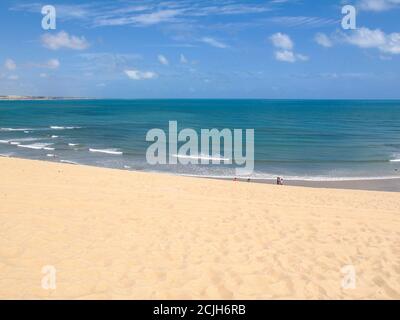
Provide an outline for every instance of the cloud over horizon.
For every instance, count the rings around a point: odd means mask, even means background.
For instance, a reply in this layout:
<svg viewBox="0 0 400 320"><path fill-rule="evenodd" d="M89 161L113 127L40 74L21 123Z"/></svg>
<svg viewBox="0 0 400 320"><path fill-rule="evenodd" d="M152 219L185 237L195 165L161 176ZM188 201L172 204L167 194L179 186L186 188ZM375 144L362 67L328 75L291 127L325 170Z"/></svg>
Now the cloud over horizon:
<svg viewBox="0 0 400 320"><path fill-rule="evenodd" d="M317 33L314 38L315 42L321 46L327 48L329 48L333 46L333 42L332 41L326 34L322 33Z"/></svg>
<svg viewBox="0 0 400 320"><path fill-rule="evenodd" d="M7 70L12 71L16 69L17 67L17 66L14 60L9 58L5 61L4 65Z"/></svg>
<svg viewBox="0 0 400 320"><path fill-rule="evenodd" d="M275 48L276 48L275 55L276 60L283 62L293 63L297 61L306 61L310 59L302 54L298 54L293 51L294 47L294 43L289 35L279 32L270 36L270 40Z"/></svg>
<svg viewBox="0 0 400 320"><path fill-rule="evenodd" d="M395 55L400 54L400 33L393 33L387 34L379 29L372 30L366 27L362 27L353 31L350 35L346 34L344 36L344 41L352 45L354 45L360 48L374 48L379 50L384 53L389 54Z"/></svg>
<svg viewBox="0 0 400 320"><path fill-rule="evenodd" d="M60 32L54 35L49 33L42 35L41 40L43 46L49 49L54 50L58 50L64 48L75 50L84 50L88 48L90 44L86 40L84 36L80 37L75 36L71 35L64 31L60 31Z"/></svg>
<svg viewBox="0 0 400 320"><path fill-rule="evenodd" d="M143 71L132 69L128 70L123 71L125 72L125 73L128 77L129 78L133 80L144 80L153 79L158 77L157 73L150 71Z"/></svg>
<svg viewBox="0 0 400 320"><path fill-rule="evenodd" d="M358 7L362 10L369 11L380 12L389 10L400 7L400 0L360 0L358 3Z"/></svg>
<svg viewBox="0 0 400 320"><path fill-rule="evenodd" d="M207 44L216 48L225 49L229 47L228 45L214 38L210 37L204 37L200 40L204 43Z"/></svg>
<svg viewBox="0 0 400 320"><path fill-rule="evenodd" d="M168 60L164 55L160 54L158 56L158 60L160 63L161 64L167 66L169 65L169 61Z"/></svg>

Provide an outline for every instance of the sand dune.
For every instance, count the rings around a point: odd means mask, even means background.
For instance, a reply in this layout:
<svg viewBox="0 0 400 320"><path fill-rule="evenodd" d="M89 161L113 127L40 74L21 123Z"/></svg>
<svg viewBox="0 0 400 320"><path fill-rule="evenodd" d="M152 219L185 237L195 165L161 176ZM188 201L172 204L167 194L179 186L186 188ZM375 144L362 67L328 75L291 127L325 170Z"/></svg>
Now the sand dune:
<svg viewBox="0 0 400 320"><path fill-rule="evenodd" d="M180 177L13 159L0 158L0 298L129 299L309 299L352 299L357 298L400 299L400 195L396 193L300 188ZM56 269L56 290L42 289L42 268L48 264ZM342 288L343 274L340 269L351 264L356 272L356 288Z"/></svg>

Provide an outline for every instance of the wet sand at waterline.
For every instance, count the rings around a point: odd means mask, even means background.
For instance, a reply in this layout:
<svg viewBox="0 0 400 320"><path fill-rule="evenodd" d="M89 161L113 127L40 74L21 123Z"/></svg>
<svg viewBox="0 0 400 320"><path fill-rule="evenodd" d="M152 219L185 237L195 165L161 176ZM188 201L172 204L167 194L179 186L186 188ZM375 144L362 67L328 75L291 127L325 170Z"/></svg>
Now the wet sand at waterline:
<svg viewBox="0 0 400 320"><path fill-rule="evenodd" d="M400 197L398 193L278 186L134 172L0 157L0 298L107 299L302 299L350 299L361 298L384 299L400 299ZM45 290L42 286L43 266L54 266L56 273L56 289ZM344 275L340 269L350 264L355 272L355 289L342 287Z"/></svg>
<svg viewBox="0 0 400 320"><path fill-rule="evenodd" d="M317 181L295 180L287 180L283 177L284 185L291 186L318 188L350 189L355 190L385 191L388 192L400 192L400 177L396 178L386 179L385 178L379 179L369 179L359 180L355 179L351 180L333 181ZM276 184L276 179L252 179L251 182L260 183L272 184ZM247 182L247 179L242 179L241 182Z"/></svg>

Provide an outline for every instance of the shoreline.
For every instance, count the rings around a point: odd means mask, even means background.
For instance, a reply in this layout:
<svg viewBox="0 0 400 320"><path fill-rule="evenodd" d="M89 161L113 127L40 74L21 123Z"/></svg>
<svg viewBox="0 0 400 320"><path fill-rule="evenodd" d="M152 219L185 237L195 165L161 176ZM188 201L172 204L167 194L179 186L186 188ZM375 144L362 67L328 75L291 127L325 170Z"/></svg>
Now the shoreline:
<svg viewBox="0 0 400 320"><path fill-rule="evenodd" d="M400 177L398 178L367 179L335 181L318 181L296 180L284 180L284 184L282 187L286 186L290 186L312 188L336 189L349 190L379 191L386 192L400 192ZM261 179L257 180L255 179L250 182L263 184L276 185L276 180L270 179ZM241 179L240 182L246 182L246 179ZM232 180L230 179L221 179L224 180Z"/></svg>
<svg viewBox="0 0 400 320"><path fill-rule="evenodd" d="M289 186L313 188L321 188L351 190L380 191L385 192L400 192L400 177L374 179L374 178L328 181L330 180L322 181L296 180L285 180L285 176L282 176L284 180L284 186ZM20 159L34 161L42 161L48 163L55 163L79 166L101 168L121 171L126 172L139 172L159 174L169 176L188 177L200 179L209 179L214 180L233 181L232 177L227 178L221 177L204 176L184 175L175 174L172 172L161 172L141 170L131 170L120 168L116 168L88 165L82 164L64 160L65 161L52 161L44 159L42 160L30 159L12 156L8 156L0 154L0 158ZM251 177L250 182L260 184L276 185L276 179L252 179ZM237 182L247 182L247 178L238 178Z"/></svg>
<svg viewBox="0 0 400 320"><path fill-rule="evenodd" d="M399 269L397 264L400 235L400 198L396 193L384 192L279 186L255 183L234 183L226 181L139 172L11 158L0 158L0 233L2 237L0 249L0 299L198 299L246 300L251 299L400 299ZM354 268L357 279L355 289L343 288L343 270L349 266ZM43 287L43 279L47 279L46 270L56 270L54 289Z"/></svg>
<svg viewBox="0 0 400 320"><path fill-rule="evenodd" d="M316 181L298 181L294 180L285 182L286 185L293 186L298 186L316 188L340 189L347 190L359 190L372 191L395 192L400 192L400 176L399 178L387 179L371 179L359 180L337 181L326 181L322 182Z"/></svg>
<svg viewBox="0 0 400 320"><path fill-rule="evenodd" d="M0 96L0 101L55 101L76 100L98 100L93 98L79 97L55 97L37 96L39 97L31 96Z"/></svg>

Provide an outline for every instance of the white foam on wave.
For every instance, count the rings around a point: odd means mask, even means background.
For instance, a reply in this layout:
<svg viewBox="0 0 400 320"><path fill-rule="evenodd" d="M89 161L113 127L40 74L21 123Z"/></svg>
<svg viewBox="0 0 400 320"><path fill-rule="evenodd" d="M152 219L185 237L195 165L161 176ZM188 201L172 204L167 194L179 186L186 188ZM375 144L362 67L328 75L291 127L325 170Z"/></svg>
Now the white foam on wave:
<svg viewBox="0 0 400 320"><path fill-rule="evenodd" d="M91 152L98 153L102 153L114 155L123 155L123 152L119 151L115 149L94 149L90 148L89 151Z"/></svg>
<svg viewBox="0 0 400 320"><path fill-rule="evenodd" d="M63 163L77 165L79 165L79 163L77 162L66 160L61 159L60 162Z"/></svg>
<svg viewBox="0 0 400 320"><path fill-rule="evenodd" d="M175 154L172 156L176 158L187 159L201 160L214 161L222 161L226 162L231 160L230 159L219 156L198 155L185 155Z"/></svg>
<svg viewBox="0 0 400 320"><path fill-rule="evenodd" d="M42 139L36 138L21 138L23 139L7 140L0 140L0 143L3 144L18 145L22 143L20 142L25 142L41 140Z"/></svg>
<svg viewBox="0 0 400 320"><path fill-rule="evenodd" d="M400 162L400 159L393 159L391 160L389 161L391 162Z"/></svg>
<svg viewBox="0 0 400 320"><path fill-rule="evenodd" d="M74 147L72 146L78 146L78 144L72 143L68 143L68 146Z"/></svg>
<svg viewBox="0 0 400 320"><path fill-rule="evenodd" d="M50 126L50 129L55 130L69 130L78 129L81 127L69 126Z"/></svg>
<svg viewBox="0 0 400 320"><path fill-rule="evenodd" d="M13 145L17 145L22 143L20 142L29 142L41 140L43 140L39 138L30 137L26 138L16 139L9 140L9 143Z"/></svg>
<svg viewBox="0 0 400 320"><path fill-rule="evenodd" d="M41 138L29 137L26 138L16 139L12 141L20 141L24 142L33 141L41 140Z"/></svg>
<svg viewBox="0 0 400 320"><path fill-rule="evenodd" d="M12 132L15 131L31 131L35 129L27 128L0 128L0 131Z"/></svg>
<svg viewBox="0 0 400 320"><path fill-rule="evenodd" d="M53 135L50 137L54 139L60 137L56 135Z"/></svg>
<svg viewBox="0 0 400 320"><path fill-rule="evenodd" d="M55 149L48 146L53 145L50 143L33 143L35 144L25 145L18 144L18 147L23 148L33 149L38 150L43 150L54 151Z"/></svg>

